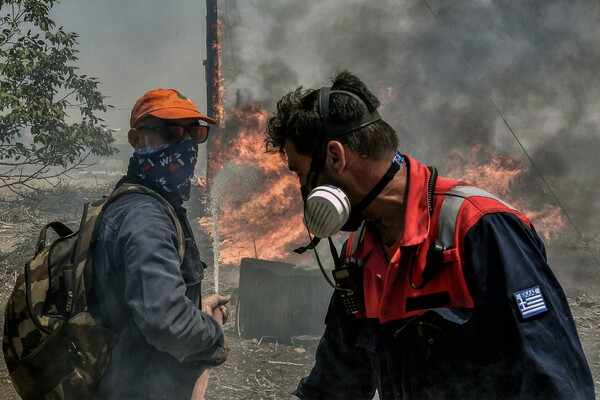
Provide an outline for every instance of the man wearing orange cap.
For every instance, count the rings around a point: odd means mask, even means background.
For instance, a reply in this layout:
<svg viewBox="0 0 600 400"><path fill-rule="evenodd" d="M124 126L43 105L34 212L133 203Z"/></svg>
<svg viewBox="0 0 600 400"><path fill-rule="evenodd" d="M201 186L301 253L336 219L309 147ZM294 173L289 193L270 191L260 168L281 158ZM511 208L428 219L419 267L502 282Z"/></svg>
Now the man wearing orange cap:
<svg viewBox="0 0 600 400"><path fill-rule="evenodd" d="M227 358L230 346L216 317L222 313L225 320L228 311L222 306L230 300L230 296L212 295L201 299L201 283L206 266L201 260L182 202L189 198L199 144L207 141L209 126L202 123L216 124L214 120L200 113L192 101L174 89L157 89L147 93L136 102L132 111L128 139L134 150L127 173L116 185L138 184L157 193L171 205L183 230L185 241L184 259L180 262L179 239L173 214L157 197L140 193L128 193L116 199L105 208L98 232L98 238L93 253L94 273L91 297L96 300L89 306L110 330L120 333L111 352L111 361L96 390L94 399L190 399L196 381L206 368L222 364Z"/></svg>

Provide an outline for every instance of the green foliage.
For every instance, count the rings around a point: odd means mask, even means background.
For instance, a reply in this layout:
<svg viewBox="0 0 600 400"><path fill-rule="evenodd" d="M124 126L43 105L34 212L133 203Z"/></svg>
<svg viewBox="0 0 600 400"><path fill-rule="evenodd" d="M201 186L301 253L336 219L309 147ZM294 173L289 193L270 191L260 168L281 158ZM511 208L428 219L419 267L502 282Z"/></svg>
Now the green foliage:
<svg viewBox="0 0 600 400"><path fill-rule="evenodd" d="M99 81L95 78L78 74L76 48L78 35L73 32L65 32L62 27L57 28L49 13L57 0L0 0L0 187L16 188L29 185L34 181L59 176L52 167L60 167L64 172L81 163L90 154L106 156L116 151L111 146L112 134L97 116L98 112L106 112L105 98L98 90Z"/></svg>

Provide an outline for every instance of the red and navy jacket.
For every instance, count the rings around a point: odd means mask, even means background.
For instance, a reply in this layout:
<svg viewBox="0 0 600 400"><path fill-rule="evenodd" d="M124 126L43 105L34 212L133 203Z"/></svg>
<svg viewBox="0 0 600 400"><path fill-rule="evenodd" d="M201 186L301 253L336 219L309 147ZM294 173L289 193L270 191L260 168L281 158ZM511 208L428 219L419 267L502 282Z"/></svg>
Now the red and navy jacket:
<svg viewBox="0 0 600 400"><path fill-rule="evenodd" d="M515 215L530 229L532 225L527 218L512 207L486 192L471 185L445 178L437 178L433 195L433 213L429 207L429 191L428 184L431 172L428 168L407 156L408 164L412 166L409 180L404 231L399 242L394 247L391 252L379 242L377 233L368 224L363 231L351 232L346 249L346 259L360 260L363 266L365 301L367 311L360 317L377 318L383 323L421 314L426 309L442 307L474 308L474 304L465 280L462 263L464 259L464 236L483 215L493 213L507 213ZM435 240L440 237L440 230L445 230L447 235L452 235L442 255L441 266L428 266L435 269L433 279L427 282L422 280L429 250ZM440 227L440 215L444 203L444 210L452 221L447 221L445 227ZM453 203L445 201L447 196L459 196L463 201ZM350 255L354 239L360 241L354 253ZM447 210L459 206L461 210Z"/></svg>
<svg viewBox="0 0 600 400"><path fill-rule="evenodd" d="M316 362L309 376L302 379L294 395L302 400L331 399L372 399L377 387L381 399L594 399L594 385L563 290L548 265L543 244L529 220L515 209L475 187L441 177L437 179L433 196L433 213L429 209L429 168L406 156L408 183L404 230L395 250L388 251L379 243L376 231L367 225L363 238L351 257L362 260L366 309L362 319L346 314L340 296L334 292L326 318L326 328L316 353ZM421 280L431 242L453 231L450 248L443 252L443 258L432 279L423 286ZM454 225L437 223L447 204L459 204ZM454 196L462 197L460 202L447 201Z"/></svg>

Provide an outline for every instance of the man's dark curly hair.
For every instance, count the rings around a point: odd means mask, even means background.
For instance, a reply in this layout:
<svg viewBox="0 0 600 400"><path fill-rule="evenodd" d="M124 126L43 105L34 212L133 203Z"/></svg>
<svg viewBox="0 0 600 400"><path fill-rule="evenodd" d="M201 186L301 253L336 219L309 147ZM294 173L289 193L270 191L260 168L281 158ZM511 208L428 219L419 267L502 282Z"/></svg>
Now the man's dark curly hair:
<svg viewBox="0 0 600 400"><path fill-rule="evenodd" d="M318 108L320 90L316 89L304 90L301 86L286 95L277 103L277 113L267 120L266 136L265 141L268 152L278 152L284 155L283 145L287 139L291 140L297 151L301 154L313 156L320 147L324 137L321 127L320 114ZM380 160L385 154L396 150L398 146L398 139L394 130L383 119L336 139L355 153L369 159ZM335 124L344 124L360 118L364 114L364 110L358 101L351 96L341 93L330 94L330 119ZM366 86L361 80L347 71L338 74L333 81L331 90L342 90L354 93L363 100L370 112L376 110L380 104L378 99Z"/></svg>

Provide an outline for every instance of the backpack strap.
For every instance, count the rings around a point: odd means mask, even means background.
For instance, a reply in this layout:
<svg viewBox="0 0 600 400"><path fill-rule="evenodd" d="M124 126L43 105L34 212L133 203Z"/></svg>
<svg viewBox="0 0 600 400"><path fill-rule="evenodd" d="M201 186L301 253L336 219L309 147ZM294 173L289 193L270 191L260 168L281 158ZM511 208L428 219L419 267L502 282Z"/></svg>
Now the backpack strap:
<svg viewBox="0 0 600 400"><path fill-rule="evenodd" d="M59 235L61 238L73 234L73 231L67 226L63 223L59 221L55 221L48 223L44 226L40 232L35 249L35 257L42 252L46 245L46 240L47 232L48 228L52 228L58 236Z"/></svg>

